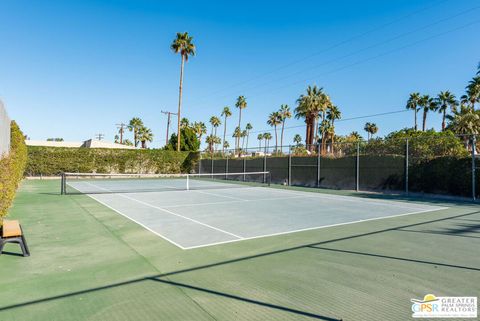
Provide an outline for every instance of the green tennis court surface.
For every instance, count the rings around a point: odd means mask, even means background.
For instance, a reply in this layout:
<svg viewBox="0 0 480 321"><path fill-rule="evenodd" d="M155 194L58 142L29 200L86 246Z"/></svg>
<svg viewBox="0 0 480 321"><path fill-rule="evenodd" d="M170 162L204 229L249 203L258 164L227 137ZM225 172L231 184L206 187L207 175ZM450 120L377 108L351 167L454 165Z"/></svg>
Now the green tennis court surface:
<svg viewBox="0 0 480 321"><path fill-rule="evenodd" d="M477 254L480 240L480 211L478 205L438 201L423 201L382 196L342 193L307 193L305 189L280 189L264 187L128 193L111 193L59 195L59 181L24 181L9 217L21 220L32 252L29 258L17 257L18 247L6 245L7 253L0 256L0 320L361 320L407 320L411 318L410 298L422 298L427 292L440 296L478 296L478 281L480 277L480 259ZM242 240L216 240L209 228L197 234L198 224L192 220L238 235ZM128 214L153 220L148 227L164 237L177 237L175 242L190 250L184 250L124 216ZM102 205L93 196L109 206Z"/></svg>

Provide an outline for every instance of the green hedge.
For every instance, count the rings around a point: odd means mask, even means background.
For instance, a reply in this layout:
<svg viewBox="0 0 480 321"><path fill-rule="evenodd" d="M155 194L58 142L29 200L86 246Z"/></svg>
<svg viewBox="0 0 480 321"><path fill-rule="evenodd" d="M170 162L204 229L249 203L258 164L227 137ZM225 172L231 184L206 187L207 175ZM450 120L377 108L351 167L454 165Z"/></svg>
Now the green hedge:
<svg viewBox="0 0 480 321"><path fill-rule="evenodd" d="M168 151L156 149L146 150L99 149L81 148L68 148L28 146L28 161L25 173L28 176L51 176L58 175L63 172L130 173L171 173L190 172L194 165L198 157L197 153Z"/></svg>
<svg viewBox="0 0 480 321"><path fill-rule="evenodd" d="M13 201L19 183L23 177L25 167L27 160L27 149L24 140L24 136L16 123L12 120L11 127L11 149L8 155L0 160L0 226L1 224L1 218L7 215L7 212Z"/></svg>

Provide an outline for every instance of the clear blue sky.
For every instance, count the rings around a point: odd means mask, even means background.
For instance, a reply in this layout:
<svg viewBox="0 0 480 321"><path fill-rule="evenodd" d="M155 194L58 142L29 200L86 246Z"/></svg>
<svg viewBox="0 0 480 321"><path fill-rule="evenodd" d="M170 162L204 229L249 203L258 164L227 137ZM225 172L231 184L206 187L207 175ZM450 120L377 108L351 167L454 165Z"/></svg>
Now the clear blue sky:
<svg viewBox="0 0 480 321"><path fill-rule="evenodd" d="M478 0L318 1L240 1L228 4L223 1L90 1L46 1L2 0L0 4L0 95L11 117L16 120L31 139L62 137L68 140L82 140L90 138L96 133L105 133L107 140L113 140L116 122L126 122L134 116L141 117L155 135L154 147L164 144L166 119L159 110L177 110L180 57L168 49L177 31L187 31L193 35L198 54L187 63L185 74L183 115L194 121L208 121L211 115L219 115L224 105L231 106L235 113L229 120L228 133L232 132L239 115L233 104L238 94L247 96L248 107L243 114L243 123L252 122L255 131L268 129L266 117L283 103L295 107L295 101L309 83L324 87L341 110L344 118L402 110L409 93L413 91L435 95L441 90L449 89L460 96L480 60L480 4ZM413 124L413 113L400 113L386 116L339 122L336 127L340 135L356 130L361 132L366 121L377 122L380 136ZM287 143L297 132L304 136L303 127L286 130ZM429 116L428 127L440 127L439 115ZM286 126L303 125L302 120L290 119Z"/></svg>

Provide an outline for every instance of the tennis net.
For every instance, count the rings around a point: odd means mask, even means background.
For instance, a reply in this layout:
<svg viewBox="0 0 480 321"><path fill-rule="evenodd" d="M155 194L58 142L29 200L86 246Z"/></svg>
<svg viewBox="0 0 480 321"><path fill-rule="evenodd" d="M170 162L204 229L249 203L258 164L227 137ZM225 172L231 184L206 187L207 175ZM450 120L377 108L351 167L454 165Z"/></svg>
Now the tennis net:
<svg viewBox="0 0 480 321"><path fill-rule="evenodd" d="M61 181L61 194L94 194L117 193L131 193L152 192L182 190L191 190L214 189L250 187L270 186L270 172L243 172L241 173L225 173L203 174L110 174L88 173L63 173Z"/></svg>

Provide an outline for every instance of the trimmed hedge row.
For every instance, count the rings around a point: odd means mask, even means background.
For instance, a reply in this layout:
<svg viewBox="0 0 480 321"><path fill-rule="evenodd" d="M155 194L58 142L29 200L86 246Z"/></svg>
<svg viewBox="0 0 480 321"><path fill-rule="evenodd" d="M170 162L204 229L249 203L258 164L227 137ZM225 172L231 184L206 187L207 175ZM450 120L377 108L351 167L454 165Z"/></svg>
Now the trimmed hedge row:
<svg viewBox="0 0 480 321"><path fill-rule="evenodd" d="M24 136L17 124L13 120L11 123L11 146L10 153L5 157L0 160L0 227L1 225L1 218L7 215L7 212L12 203L20 181L23 177L24 172L27 160L27 149L24 140Z"/></svg>
<svg viewBox="0 0 480 321"><path fill-rule="evenodd" d="M28 176L54 176L65 172L108 173L171 173L190 172L194 165L198 157L198 153L168 151L156 149L142 150L102 149L78 148L66 148L34 146L28 146L28 161L25 173Z"/></svg>

